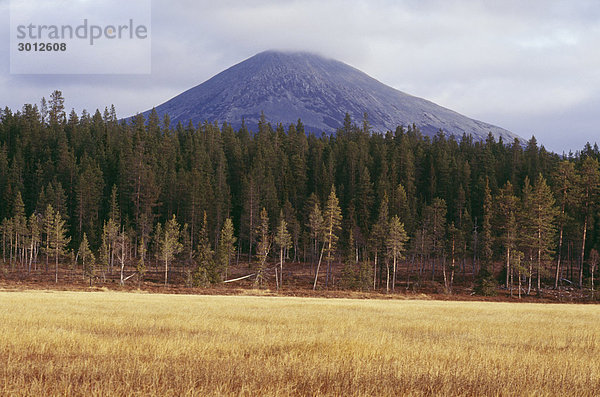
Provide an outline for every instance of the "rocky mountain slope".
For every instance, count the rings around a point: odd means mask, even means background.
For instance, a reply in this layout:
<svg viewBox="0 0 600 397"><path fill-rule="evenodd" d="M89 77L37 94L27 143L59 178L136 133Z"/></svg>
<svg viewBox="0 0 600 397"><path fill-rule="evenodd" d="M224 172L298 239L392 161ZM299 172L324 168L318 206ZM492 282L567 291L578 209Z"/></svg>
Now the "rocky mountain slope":
<svg viewBox="0 0 600 397"><path fill-rule="evenodd" d="M409 95L386 85L347 64L310 53L265 51L227 69L201 84L192 88L156 107L159 117L168 113L173 123L181 122L186 125L190 120L196 124L205 120L231 123L235 128L239 128L243 119L249 128L255 130L262 110L272 124L280 122L287 125L301 119L307 130L318 134L334 132L342 123L347 111L356 123L360 123L366 111L373 131L382 132L393 130L399 125L416 124L425 135L433 135L441 129L447 134L459 137L464 133L471 134L475 140L485 139L490 131L496 138L501 137L509 143L517 136L509 131L487 123L469 118L424 99Z"/></svg>

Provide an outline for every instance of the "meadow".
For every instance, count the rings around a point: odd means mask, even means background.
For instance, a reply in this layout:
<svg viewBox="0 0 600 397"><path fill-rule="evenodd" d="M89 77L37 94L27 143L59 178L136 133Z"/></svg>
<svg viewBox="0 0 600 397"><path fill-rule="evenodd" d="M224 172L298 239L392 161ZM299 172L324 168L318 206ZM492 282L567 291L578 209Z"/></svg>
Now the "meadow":
<svg viewBox="0 0 600 397"><path fill-rule="evenodd" d="M369 300L244 296L169 295L126 292L0 291L0 395L134 395L189 396L234 395L336 395L340 396L397 395L597 395L600 389L600 309L594 305L579 305L411 300Z"/></svg>

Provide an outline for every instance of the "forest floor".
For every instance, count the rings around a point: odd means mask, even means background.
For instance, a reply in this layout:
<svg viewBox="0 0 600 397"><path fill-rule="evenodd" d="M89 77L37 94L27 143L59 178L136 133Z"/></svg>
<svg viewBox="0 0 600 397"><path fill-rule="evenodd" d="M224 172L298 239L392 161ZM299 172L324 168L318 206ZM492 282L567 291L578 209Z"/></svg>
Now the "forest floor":
<svg viewBox="0 0 600 397"><path fill-rule="evenodd" d="M171 267L169 274L169 282L165 287L164 280L164 269L152 266L147 270L142 281L137 274L121 285L119 269L115 268L112 272L100 273L93 278L92 286L84 276L81 268L59 268L58 282L55 282L55 272L51 265L46 272L43 266L30 272L25 269L0 264L0 290L30 290L101 291L106 290L177 294L230 295L283 296L369 299L413 299L457 301L533 302L542 303L591 303L600 301L600 292L596 292L593 300L590 289L579 289L569 285L557 289L544 283L539 295L534 285L528 295L525 283L519 299L516 284L512 292L502 286L498 286L496 296L483 297L473 294L473 273L457 272L451 293L445 291L442 274L436 274L433 280L431 270L422 273L420 281L412 271L409 278L407 268L399 267L395 288L386 293L386 278L376 280L377 288L360 290L342 288L338 279L333 275L325 287L326 272L321 268L317 288L313 291L314 271L310 264L293 263L284 265L283 287L277 288L274 267L264 274L264 283L257 286L255 276L229 283L222 283L200 287L187 286L185 272L183 268ZM255 273L247 263L241 263L237 266L232 266L227 278L231 280ZM341 268L336 266L330 273L337 275L341 274ZM127 276L134 274L134 270L127 268L124 273Z"/></svg>

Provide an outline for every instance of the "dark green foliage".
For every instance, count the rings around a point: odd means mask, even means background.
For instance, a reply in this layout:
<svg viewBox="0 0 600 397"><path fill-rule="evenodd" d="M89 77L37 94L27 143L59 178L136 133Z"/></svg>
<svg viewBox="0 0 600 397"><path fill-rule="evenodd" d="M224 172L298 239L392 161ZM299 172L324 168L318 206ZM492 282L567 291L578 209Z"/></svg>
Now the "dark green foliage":
<svg viewBox="0 0 600 397"><path fill-rule="evenodd" d="M130 263L151 269L144 261L158 258L165 243L151 233L160 221L162 235L173 215L184 228L182 239L186 255L166 259L175 261L173 270L203 268L202 280L219 281L235 256L232 249L219 250L223 225L231 217L225 240L237 241L237 256L244 261L276 263L271 245L283 218L293 243L286 242L287 261L326 262L331 272L341 262L338 247L347 247L350 228L353 234L353 263L346 274L364 274L362 266L385 277L385 230L390 217L397 216L407 232L413 272L419 271L419 279L430 268L435 279L452 259L457 273L471 282L477 274L479 292L493 291L494 264L512 265L512 252L507 260L506 247L519 251L519 274L531 277L529 269L537 270L545 284L565 279L572 281L589 274L588 255L600 240L600 221L597 209L599 183L598 146L587 145L582 152L562 158L539 147L534 137L524 147L518 142L503 143L490 136L485 142L474 142L471 137L449 138L440 133L432 138L422 136L414 124L381 134L370 132L367 116L358 124L347 116L338 132L330 137L305 131L301 122L288 126L269 124L263 116L258 130L244 125L237 132L227 124L172 125L152 114L147 121L140 115L128 123L119 123L114 108L88 113L65 115L63 95L57 90L43 106L26 105L16 114L8 109L0 110L0 188L3 260L20 263L37 260L37 245L46 264L54 257L47 234L59 211L69 249L76 253L85 235L103 270L114 265L112 230L128 230L133 254ZM561 242L550 232L537 245L532 225L536 193L538 203L553 195L559 209L557 224ZM40 241L29 245L28 219L34 213L41 221ZM493 215L494 197L506 200L503 222ZM540 174L549 188L535 191L530 181L539 181ZM538 231L546 228L552 217L542 220L538 215ZM513 193L499 191L510 181ZM327 274L326 283L339 279L338 275ZM454 225L448 235L446 225Z"/></svg>
<svg viewBox="0 0 600 397"><path fill-rule="evenodd" d="M208 236L208 225L206 213L204 213L203 223L198 238L198 246L195 258L198 265L194 279L195 284L202 286L219 281L221 276L220 273L219 268L222 263L215 260L215 253L210 243Z"/></svg>
<svg viewBox="0 0 600 397"><path fill-rule="evenodd" d="M476 281L474 291L477 295L490 296L496 295L496 290L497 284L493 274L493 248L492 227L491 223L492 215L492 198L488 180L486 179L484 194L483 209L483 217L481 239L481 266Z"/></svg>
<svg viewBox="0 0 600 397"><path fill-rule="evenodd" d="M345 263L341 275L340 288L365 291L369 290L372 286L373 270L370 263L362 261L357 263Z"/></svg>

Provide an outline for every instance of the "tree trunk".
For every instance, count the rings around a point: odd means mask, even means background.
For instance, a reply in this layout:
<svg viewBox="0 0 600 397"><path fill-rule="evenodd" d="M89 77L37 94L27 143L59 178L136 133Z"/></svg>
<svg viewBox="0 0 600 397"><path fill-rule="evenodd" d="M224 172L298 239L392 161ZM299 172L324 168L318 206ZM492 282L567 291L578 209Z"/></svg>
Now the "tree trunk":
<svg viewBox="0 0 600 397"><path fill-rule="evenodd" d="M560 273L561 263L562 248L563 238L563 225L561 221L561 223L559 233L559 238L557 254L557 261L555 277L555 289L557 289L559 284ZM561 216L564 216L564 205L563 203L562 213L561 211Z"/></svg>
<svg viewBox="0 0 600 397"><path fill-rule="evenodd" d="M327 266L327 270L325 287L327 288L328 286L331 269L331 262L332 248L333 222L330 222L330 226L328 236L328 249Z"/></svg>
<svg viewBox="0 0 600 397"><path fill-rule="evenodd" d="M280 248L280 274L279 276L280 278L279 284L282 288L283 282L283 248Z"/></svg>
<svg viewBox="0 0 600 397"><path fill-rule="evenodd" d="M594 300L594 269L595 271L594 266L591 269L591 299Z"/></svg>
<svg viewBox="0 0 600 397"><path fill-rule="evenodd" d="M386 264L386 271L387 269L386 278L386 293L389 293L389 285L390 277L389 264Z"/></svg>
<svg viewBox="0 0 600 397"><path fill-rule="evenodd" d="M55 259L55 282L57 285L58 279L58 249L56 250Z"/></svg>
<svg viewBox="0 0 600 397"><path fill-rule="evenodd" d="M324 250L325 244L323 244L321 252L317 266L315 274L315 280L313 286L313 290L316 290L320 266L321 263Z"/></svg>
<svg viewBox="0 0 600 397"><path fill-rule="evenodd" d="M120 285L123 286L124 284L124 275L125 257L124 259L125 254L126 253L122 252L121 260L120 277ZM124 250L124 245L123 243L122 249Z"/></svg>
<svg viewBox="0 0 600 397"><path fill-rule="evenodd" d="M511 267L510 276L510 281L509 285L510 285L509 289L510 293L510 296L513 297L513 274L514 272L512 268Z"/></svg>
<svg viewBox="0 0 600 397"><path fill-rule="evenodd" d="M32 261L33 261L34 245L33 236L32 239L30 247L30 255L28 263L28 273L31 273Z"/></svg>
<svg viewBox="0 0 600 397"><path fill-rule="evenodd" d="M581 251L580 259L579 286L580 290L583 286L583 266L584 262L585 246L586 241L587 225L587 213L586 215L583 227L583 233Z"/></svg>
<svg viewBox="0 0 600 397"><path fill-rule="evenodd" d="M449 290L450 294L452 293L453 283L455 271L455 239L453 236L452 240L451 255L451 273L449 286Z"/></svg>
<svg viewBox="0 0 600 397"><path fill-rule="evenodd" d="M167 286L168 278L168 259L165 255L164 262L165 260L165 279L164 283L165 287Z"/></svg>
<svg viewBox="0 0 600 397"><path fill-rule="evenodd" d="M415 259L414 253L411 257L410 263L409 261L407 264L407 278L406 291L408 291L410 283L410 273L412 270L414 266L414 257Z"/></svg>
<svg viewBox="0 0 600 397"><path fill-rule="evenodd" d="M449 287L447 275L445 263L444 262L442 266L445 291L447 294L449 291Z"/></svg>
<svg viewBox="0 0 600 397"><path fill-rule="evenodd" d="M374 263L373 282L373 288L375 291L376 287L377 267L378 255L377 248L375 251Z"/></svg>
<svg viewBox="0 0 600 397"><path fill-rule="evenodd" d="M506 287L508 290L509 286L509 282L510 264L510 246L507 247L506 256Z"/></svg>
<svg viewBox="0 0 600 397"><path fill-rule="evenodd" d="M392 292L396 291L395 290L396 279L397 265L397 260L396 255L394 255L393 261L393 265L392 284Z"/></svg>
<svg viewBox="0 0 600 397"><path fill-rule="evenodd" d="M48 273L49 263L49 236L47 236L46 245L46 255L45 268L45 272Z"/></svg>
<svg viewBox="0 0 600 397"><path fill-rule="evenodd" d="M529 269L528 286L527 295L529 295L531 291L532 279L533 275L532 274L532 258L530 257L529 265Z"/></svg>
<svg viewBox="0 0 600 397"><path fill-rule="evenodd" d="M542 245L541 238L541 231L539 227L538 228L538 240L537 261L537 296L541 295L541 243Z"/></svg>

